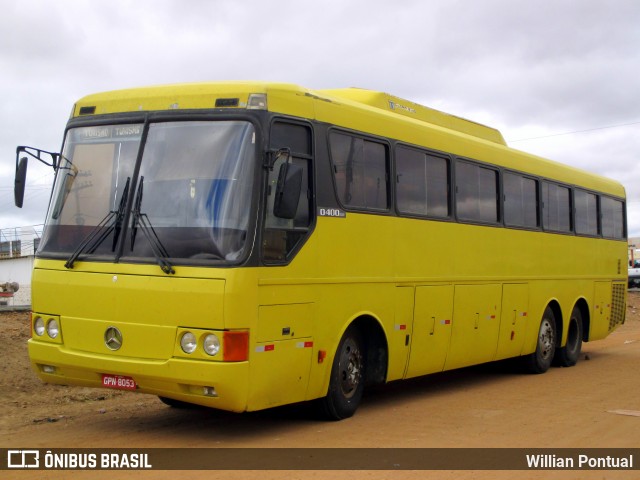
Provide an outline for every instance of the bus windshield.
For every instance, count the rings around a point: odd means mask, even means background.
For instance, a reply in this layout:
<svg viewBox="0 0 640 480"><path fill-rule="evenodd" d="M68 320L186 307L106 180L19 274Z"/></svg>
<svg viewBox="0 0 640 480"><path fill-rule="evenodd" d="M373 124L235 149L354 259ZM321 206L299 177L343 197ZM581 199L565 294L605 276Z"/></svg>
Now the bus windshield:
<svg viewBox="0 0 640 480"><path fill-rule="evenodd" d="M230 261L239 260L246 249L255 160L255 129L248 121L185 121L151 123L143 145L143 124L117 125L72 128L68 131L56 178L40 254L107 255L149 259L158 258L158 247L167 258ZM136 173L136 163L141 153L141 163ZM135 185L136 192L128 191Z"/></svg>

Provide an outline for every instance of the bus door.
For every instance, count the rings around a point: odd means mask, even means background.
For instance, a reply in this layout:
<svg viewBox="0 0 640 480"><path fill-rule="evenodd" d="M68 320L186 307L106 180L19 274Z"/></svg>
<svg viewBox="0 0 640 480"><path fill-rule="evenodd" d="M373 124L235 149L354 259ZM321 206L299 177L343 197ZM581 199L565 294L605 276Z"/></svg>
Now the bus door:
<svg viewBox="0 0 640 480"><path fill-rule="evenodd" d="M492 361L495 357L497 346L500 323L500 313L502 288L500 284L482 284L478 285L455 285L451 346L445 364L446 370Z"/></svg>
<svg viewBox="0 0 640 480"><path fill-rule="evenodd" d="M408 378L443 371L451 337L454 285L440 285L438 286L416 286L415 291L415 298L413 322L409 360L405 377Z"/></svg>

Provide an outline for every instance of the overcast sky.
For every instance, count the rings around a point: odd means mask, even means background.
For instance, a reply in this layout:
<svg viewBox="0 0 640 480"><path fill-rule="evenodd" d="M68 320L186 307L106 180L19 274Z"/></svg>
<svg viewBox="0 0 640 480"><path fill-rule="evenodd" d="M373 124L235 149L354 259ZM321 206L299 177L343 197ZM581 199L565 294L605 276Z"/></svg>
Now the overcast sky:
<svg viewBox="0 0 640 480"><path fill-rule="evenodd" d="M58 152L64 128L74 102L85 94L136 86L212 80L271 80L295 83L314 89L356 86L385 92L498 128L510 146L620 180L627 188L629 235L640 236L640 0L391 0L267 0L90 0L0 0L0 121L0 229L43 223L53 174L30 161L25 206L21 211L12 204L16 145L28 145Z"/></svg>

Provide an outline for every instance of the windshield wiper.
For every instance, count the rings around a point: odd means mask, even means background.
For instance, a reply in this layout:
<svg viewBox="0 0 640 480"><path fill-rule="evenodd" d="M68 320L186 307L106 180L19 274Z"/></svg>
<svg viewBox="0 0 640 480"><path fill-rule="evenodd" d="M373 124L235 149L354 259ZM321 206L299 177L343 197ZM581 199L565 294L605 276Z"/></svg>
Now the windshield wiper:
<svg viewBox="0 0 640 480"><path fill-rule="evenodd" d="M172 264L169 260L170 255L162 243L149 220L146 213L141 213L141 207L143 192L144 177L141 176L132 214L131 249L133 252L138 226L139 226L150 245L155 258L162 271L167 274L176 274Z"/></svg>
<svg viewBox="0 0 640 480"><path fill-rule="evenodd" d="M93 253L112 232L114 232L114 237L111 251L115 251L116 244L121 231L124 217L130 183L130 177L128 177L119 204L118 209L110 211L89 233L74 251L65 264L66 268L71 269L78 258L82 253Z"/></svg>

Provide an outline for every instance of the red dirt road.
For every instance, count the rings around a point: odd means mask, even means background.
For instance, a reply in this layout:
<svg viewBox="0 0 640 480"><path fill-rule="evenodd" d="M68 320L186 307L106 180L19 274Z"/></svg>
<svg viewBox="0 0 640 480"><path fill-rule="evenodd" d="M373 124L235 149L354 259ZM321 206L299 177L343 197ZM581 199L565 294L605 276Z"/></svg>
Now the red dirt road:
<svg viewBox="0 0 640 480"><path fill-rule="evenodd" d="M445 373L387 385L367 394L361 407L353 418L339 422L324 422L316 419L306 404L241 415L200 409L182 410L169 408L152 396L114 391L42 384L30 370L25 343L29 334L28 315L24 313L5 313L0 315L0 339L3 353L0 369L0 399L3 409L0 419L0 448L120 447L133 448L160 447L316 447L427 448L431 447L614 448L640 448L640 416L624 415L620 411L640 412L640 293L630 291L626 323L605 340L584 344L581 360L574 368L554 368L543 375L523 375L501 365L486 366ZM392 471L217 471L186 471L187 478L227 479L245 478L268 479L365 478L369 479L480 478L640 479L638 471L460 471L454 472ZM178 472L41 471L37 472L0 471L1 478L105 478L177 478Z"/></svg>

